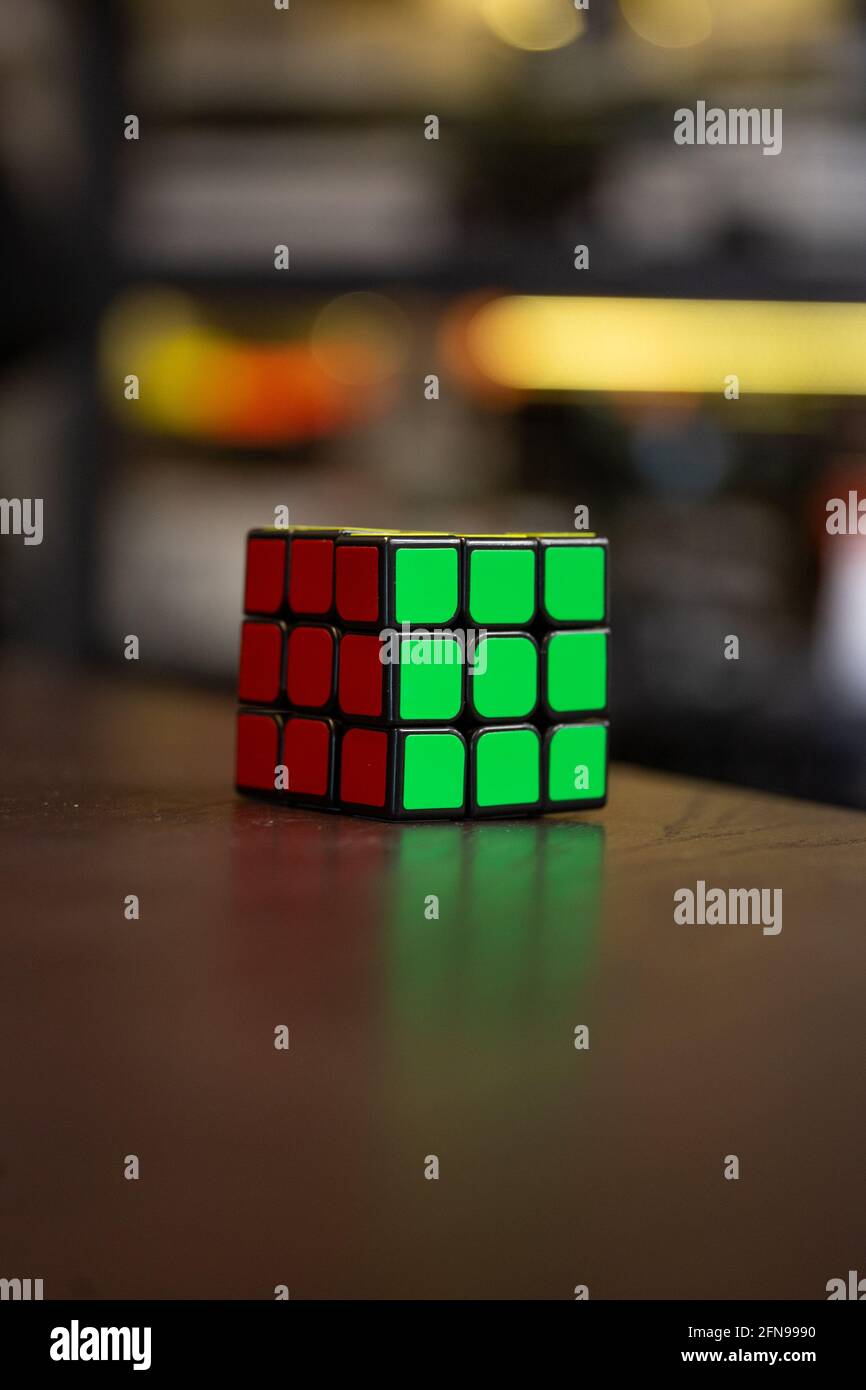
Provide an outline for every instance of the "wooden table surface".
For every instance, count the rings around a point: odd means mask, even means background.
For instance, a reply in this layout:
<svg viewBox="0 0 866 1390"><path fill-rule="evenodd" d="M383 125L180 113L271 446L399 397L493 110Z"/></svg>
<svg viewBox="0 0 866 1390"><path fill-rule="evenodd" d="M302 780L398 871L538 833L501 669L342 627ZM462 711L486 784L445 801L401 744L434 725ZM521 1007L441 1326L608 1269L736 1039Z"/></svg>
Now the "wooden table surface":
<svg viewBox="0 0 866 1390"><path fill-rule="evenodd" d="M619 767L605 812L524 822L398 826L288 810L237 798L231 789L232 699L147 684L132 663L114 680L8 665L3 675L2 856L0 1209L3 1277L43 1277L46 1297L269 1297L284 1283L293 1297L570 1297L579 1283L595 1298L670 1297L824 1298L827 1280L866 1267L866 1123L863 1110L866 816ZM708 886L783 889L783 930L773 937L754 925L690 926L675 923L673 892L703 879ZM139 895L140 920L125 920L126 895ZM726 1155L739 1156L740 1179L724 1179ZM125 1157L139 1158L139 1180L124 1179ZM439 1181L423 1177L428 1155L439 1158ZM273 1047L278 1026L289 1027L289 1051ZM589 1027L589 1050L573 1046L578 1026ZM440 901L439 921L424 916L430 894Z"/></svg>

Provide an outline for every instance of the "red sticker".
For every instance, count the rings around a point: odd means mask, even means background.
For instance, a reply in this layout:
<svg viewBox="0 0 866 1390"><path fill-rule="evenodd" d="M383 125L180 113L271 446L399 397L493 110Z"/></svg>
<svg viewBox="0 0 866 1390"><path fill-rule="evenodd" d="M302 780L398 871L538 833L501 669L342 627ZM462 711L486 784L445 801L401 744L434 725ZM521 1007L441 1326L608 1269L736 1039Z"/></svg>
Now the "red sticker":
<svg viewBox="0 0 866 1390"><path fill-rule="evenodd" d="M240 714L237 723L236 766L236 782L238 786L256 790L275 791L275 770L279 762L279 729L276 719L267 715Z"/></svg>
<svg viewBox="0 0 866 1390"><path fill-rule="evenodd" d="M323 720L295 718L288 721L285 728L283 761L288 771L288 789L290 793L326 796L329 790L329 779L332 734L330 725Z"/></svg>
<svg viewBox="0 0 866 1390"><path fill-rule="evenodd" d="M289 632L287 675L287 691L290 704L301 707L322 708L332 699L335 646L333 634L328 628L301 625L294 628Z"/></svg>
<svg viewBox="0 0 866 1390"><path fill-rule="evenodd" d="M336 558L336 602L340 617L347 622L377 622L379 618L379 549L375 546L348 545L344 544L337 547Z"/></svg>
<svg viewBox="0 0 866 1390"><path fill-rule="evenodd" d="M246 575L244 605L245 612L270 615L279 612L284 600L286 563L286 540L250 538L247 545Z"/></svg>
<svg viewBox="0 0 866 1390"><path fill-rule="evenodd" d="M280 698L283 631L277 623L249 621L242 624L241 651L239 669L238 694L242 702L264 703L273 704Z"/></svg>
<svg viewBox="0 0 866 1390"><path fill-rule="evenodd" d="M384 808L386 802L389 734L383 731L354 728L346 731L342 741L340 790L342 801Z"/></svg>
<svg viewBox="0 0 866 1390"><path fill-rule="evenodd" d="M383 694L384 668L380 659L380 640L378 635L348 634L341 639L339 664L338 693L340 709L347 715L379 717L383 714Z"/></svg>
<svg viewBox="0 0 866 1390"><path fill-rule="evenodd" d="M296 540L292 542L289 569L289 602L294 613L305 615L323 615L331 609L333 598L334 576L334 544L332 540Z"/></svg>

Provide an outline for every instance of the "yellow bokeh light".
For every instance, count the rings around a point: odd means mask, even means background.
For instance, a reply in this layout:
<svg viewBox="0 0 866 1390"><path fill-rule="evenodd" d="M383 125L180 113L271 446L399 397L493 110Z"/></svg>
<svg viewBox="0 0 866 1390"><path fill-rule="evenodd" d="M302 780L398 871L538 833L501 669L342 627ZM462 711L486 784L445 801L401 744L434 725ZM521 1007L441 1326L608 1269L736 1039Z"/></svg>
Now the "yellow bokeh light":
<svg viewBox="0 0 866 1390"><path fill-rule="evenodd" d="M751 0L741 5L725 5L719 0L713 0L715 11L714 33L720 41L732 44L762 44L770 47L792 42L808 42L827 36L841 24L848 6L847 0L820 0L819 5L813 0Z"/></svg>
<svg viewBox="0 0 866 1390"><path fill-rule="evenodd" d="M585 25L583 14L574 7L573 0L480 0L479 12L490 29L503 41L513 47L529 51L546 51L563 47L577 38L583 32Z"/></svg>
<svg viewBox="0 0 866 1390"><path fill-rule="evenodd" d="M646 42L662 48L677 49L693 47L712 39L712 45L737 47L761 45L782 49L785 44L814 41L838 31L850 6L850 0L786 0L744 0L738 4L725 0L619 0L621 14L633 33Z"/></svg>
<svg viewBox="0 0 866 1390"><path fill-rule="evenodd" d="M146 425L159 425L182 433L200 424L202 414L194 387L204 356L213 352L213 339L200 328L194 302L182 292L169 289L153 288L121 295L109 308L102 325L101 346L102 369L106 392L119 411L124 410L124 398L117 390L127 372L133 372L147 384L136 406L135 419Z"/></svg>
<svg viewBox="0 0 866 1390"><path fill-rule="evenodd" d="M671 48L690 47L703 42L710 37L713 27L713 17L709 0L620 0L620 9L630 28L641 38L660 47Z"/></svg>
<svg viewBox="0 0 866 1390"><path fill-rule="evenodd" d="M737 376L742 394L866 395L866 304L509 296L492 301L478 311L467 326L467 350L477 368L499 386L520 390L621 392L682 392L723 393L729 376Z"/></svg>

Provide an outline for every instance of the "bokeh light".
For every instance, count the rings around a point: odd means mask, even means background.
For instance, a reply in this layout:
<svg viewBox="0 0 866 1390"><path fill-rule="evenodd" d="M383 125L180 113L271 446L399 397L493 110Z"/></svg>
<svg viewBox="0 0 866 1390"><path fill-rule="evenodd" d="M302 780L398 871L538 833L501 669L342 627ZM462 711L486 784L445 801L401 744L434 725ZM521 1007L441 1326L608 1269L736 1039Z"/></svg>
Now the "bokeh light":
<svg viewBox="0 0 866 1390"><path fill-rule="evenodd" d="M311 352L322 370L335 381L347 386L361 387L383 383L398 372L407 357L409 332L407 316L393 301L378 293L359 291L339 296L323 307L316 317L310 336Z"/></svg>
<svg viewBox="0 0 866 1390"><path fill-rule="evenodd" d="M503 41L513 47L529 51L545 51L563 47L580 36L586 26L583 14L575 8L571 0L480 0L480 14L491 30Z"/></svg>
<svg viewBox="0 0 866 1390"><path fill-rule="evenodd" d="M467 347L478 368L503 387L547 391L722 392L732 374L743 394L866 395L866 306L854 303L835 303L550 296L504 296L481 307L468 323Z"/></svg>
<svg viewBox="0 0 866 1390"><path fill-rule="evenodd" d="M291 340L263 341L226 331L204 318L190 296L153 288L121 297L106 315L102 337L102 369L105 395L127 426L188 439L249 446L278 444L321 437L338 432L376 413L384 401L378 386L394 368L396 332L388 336L381 326L388 316L338 312L326 320L324 336L315 352L304 333ZM132 373L139 378L139 397L127 401L122 385ZM325 362L321 359L321 343L326 343ZM343 370L342 380L330 367Z"/></svg>
<svg viewBox="0 0 866 1390"><path fill-rule="evenodd" d="M710 37L713 29L713 17L709 0L620 0L620 9L627 23L639 37L659 47L672 48L690 47L703 42Z"/></svg>

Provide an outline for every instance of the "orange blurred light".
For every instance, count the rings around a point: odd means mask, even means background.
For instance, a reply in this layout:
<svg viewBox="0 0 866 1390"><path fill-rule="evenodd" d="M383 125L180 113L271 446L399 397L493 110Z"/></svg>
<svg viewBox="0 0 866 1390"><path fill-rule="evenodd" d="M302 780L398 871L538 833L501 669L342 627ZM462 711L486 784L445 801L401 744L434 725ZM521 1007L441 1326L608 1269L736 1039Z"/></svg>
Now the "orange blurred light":
<svg viewBox="0 0 866 1390"><path fill-rule="evenodd" d="M303 341L271 343L233 337L201 323L195 304L188 297L171 292L150 291L121 299L111 308L103 326L103 376L107 395L125 425L184 438L248 445L270 445L319 437L341 431L375 414L387 400L379 383L384 379L382 351L361 336L329 339L338 360L352 363L353 384L334 378L313 346ZM139 378L139 398L128 399L122 388L131 373Z"/></svg>

